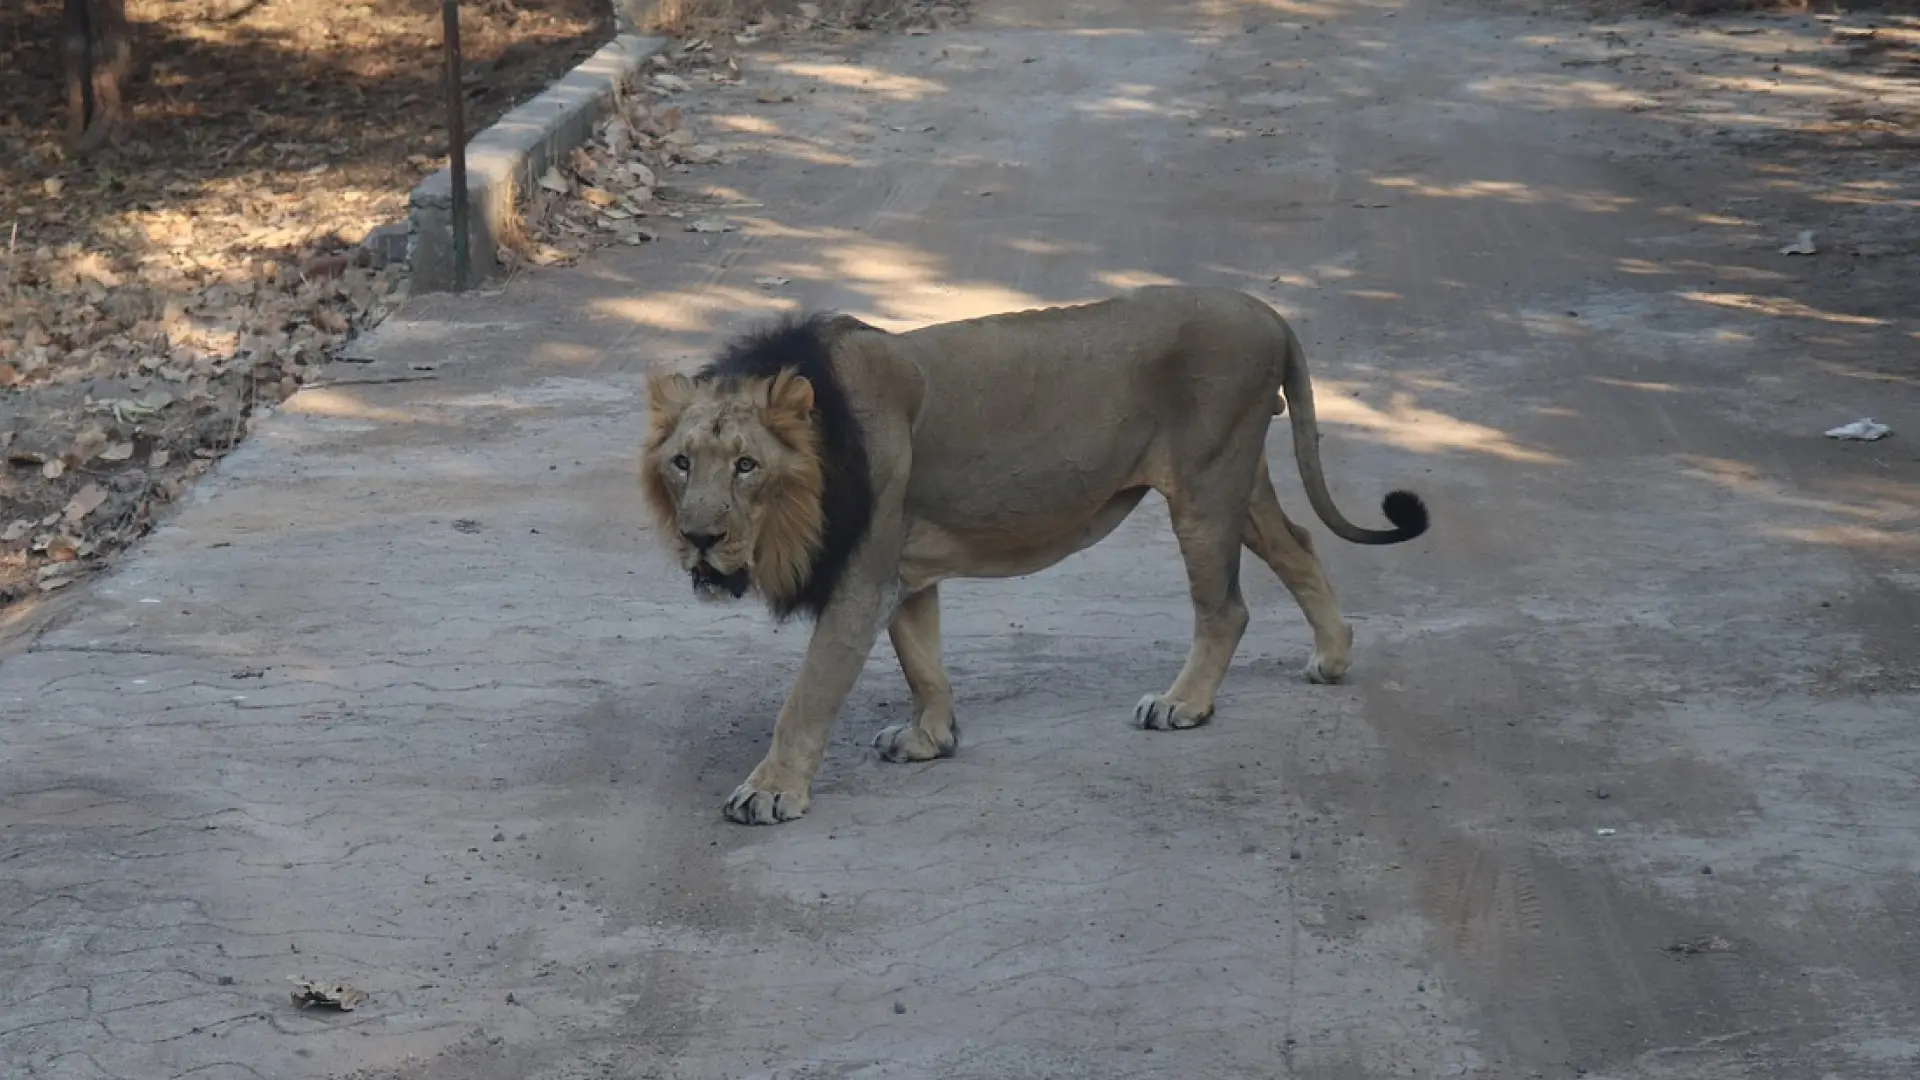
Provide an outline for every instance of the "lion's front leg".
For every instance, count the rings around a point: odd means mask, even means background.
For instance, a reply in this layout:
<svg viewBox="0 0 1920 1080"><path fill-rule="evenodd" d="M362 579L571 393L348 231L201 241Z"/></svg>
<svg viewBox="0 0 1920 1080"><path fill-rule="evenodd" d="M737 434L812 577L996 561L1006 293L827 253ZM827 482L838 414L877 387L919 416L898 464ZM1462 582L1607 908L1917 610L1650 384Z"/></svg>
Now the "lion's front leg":
<svg viewBox="0 0 1920 1080"><path fill-rule="evenodd" d="M821 763L831 728L867 660L888 607L898 596L901 545L904 537L899 485L882 492L868 533L816 623L797 676L777 719L767 755L728 799L724 810L729 819L746 824L773 824L802 817L809 807L811 783ZM907 450L898 446L894 450L904 477Z"/></svg>
<svg viewBox="0 0 1920 1080"><path fill-rule="evenodd" d="M726 801L725 815L742 824L773 824L799 818L808 810L811 783L821 763L831 728L862 669L878 633L882 604L881 591L869 584L852 584L831 602L820 617L801 664L801 668L777 718L767 755Z"/></svg>
<svg viewBox="0 0 1920 1080"><path fill-rule="evenodd" d="M914 699L915 713L910 723L887 726L874 737L873 744L885 760L893 762L923 761L952 755L958 747L958 727L954 715L952 690L940 657L941 647L938 585L927 587L907 597L888 628L891 640Z"/></svg>

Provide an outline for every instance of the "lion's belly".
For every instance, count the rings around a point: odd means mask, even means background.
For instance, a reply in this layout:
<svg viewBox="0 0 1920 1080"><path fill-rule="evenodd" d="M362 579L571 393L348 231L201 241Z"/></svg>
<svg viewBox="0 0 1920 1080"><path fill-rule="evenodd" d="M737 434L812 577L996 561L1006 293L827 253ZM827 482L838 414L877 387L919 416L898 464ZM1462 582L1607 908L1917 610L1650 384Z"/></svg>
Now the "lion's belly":
<svg viewBox="0 0 1920 1080"><path fill-rule="evenodd" d="M900 580L903 591L910 594L945 579L959 577L987 578L1020 576L1042 570L1103 540L1137 507L1149 489L1141 487L1121 491L1106 501L1044 516L1025 514L987 523L944 523L918 515L910 519L901 560Z"/></svg>

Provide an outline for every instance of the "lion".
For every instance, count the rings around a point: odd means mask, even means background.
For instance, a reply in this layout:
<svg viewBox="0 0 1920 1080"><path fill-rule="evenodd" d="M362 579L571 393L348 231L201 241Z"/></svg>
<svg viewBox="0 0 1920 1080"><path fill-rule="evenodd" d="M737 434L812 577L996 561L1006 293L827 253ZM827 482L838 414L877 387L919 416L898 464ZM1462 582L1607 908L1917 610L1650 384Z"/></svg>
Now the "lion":
<svg viewBox="0 0 1920 1080"><path fill-rule="evenodd" d="M1195 624L1185 665L1165 692L1145 694L1132 711L1137 727L1163 732L1204 725L1250 618L1238 581L1242 546L1266 563L1295 598L1314 634L1306 679L1334 683L1350 669L1353 638L1306 531L1282 512L1266 462L1265 437L1274 417L1289 414L1296 462L1313 510L1336 536L1356 544L1403 544L1427 531L1428 509L1416 493L1393 490L1381 504L1390 530L1359 528L1335 507L1322 468L1312 386L1300 341L1286 320L1261 300L1229 288L1152 286L1093 303L992 315L893 334L841 313L791 317L738 337L693 375L656 369L647 376L649 426L639 462L645 501L698 596L725 601L756 593L780 620L802 615L814 623L802 664L773 725L770 749L723 805L726 818L744 824L775 824L804 816L832 725L885 626L912 694L912 718L879 731L871 742L888 762L922 761L954 755L960 743L952 690L941 657L939 586L945 579L1015 577L1043 570L1103 540L1154 490L1166 500L1188 579Z"/></svg>

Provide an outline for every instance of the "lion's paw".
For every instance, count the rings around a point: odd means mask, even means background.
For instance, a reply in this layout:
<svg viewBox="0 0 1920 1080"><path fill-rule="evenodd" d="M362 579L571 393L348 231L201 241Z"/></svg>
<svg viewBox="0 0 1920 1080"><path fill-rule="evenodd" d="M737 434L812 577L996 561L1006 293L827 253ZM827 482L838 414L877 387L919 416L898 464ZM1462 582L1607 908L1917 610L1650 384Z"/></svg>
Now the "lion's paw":
<svg viewBox="0 0 1920 1080"><path fill-rule="evenodd" d="M797 819L805 815L810 803L810 794L805 791L766 790L756 786L755 782L750 779L735 789L725 804L724 813L728 819L737 823L752 825L769 825Z"/></svg>
<svg viewBox="0 0 1920 1080"><path fill-rule="evenodd" d="M1351 661L1349 656L1332 656L1317 652L1309 660L1304 669L1305 678L1310 682L1318 684L1330 684L1339 682L1349 670Z"/></svg>
<svg viewBox="0 0 1920 1080"><path fill-rule="evenodd" d="M1136 706L1134 713L1134 722L1140 727L1147 730L1180 730L1193 728L1204 724L1212 717L1212 708L1201 710L1191 705L1173 700L1163 695L1150 694L1143 697Z"/></svg>
<svg viewBox="0 0 1920 1080"><path fill-rule="evenodd" d="M946 739L938 741L914 723L891 725L879 731L871 742L877 748L882 759L895 763L918 762L953 756L957 749L959 736L958 721L951 721Z"/></svg>
<svg viewBox="0 0 1920 1080"><path fill-rule="evenodd" d="M1336 632L1324 636L1316 634L1315 649L1304 669L1304 676L1310 682L1320 684L1338 683L1350 670L1354 636L1353 626L1342 623Z"/></svg>

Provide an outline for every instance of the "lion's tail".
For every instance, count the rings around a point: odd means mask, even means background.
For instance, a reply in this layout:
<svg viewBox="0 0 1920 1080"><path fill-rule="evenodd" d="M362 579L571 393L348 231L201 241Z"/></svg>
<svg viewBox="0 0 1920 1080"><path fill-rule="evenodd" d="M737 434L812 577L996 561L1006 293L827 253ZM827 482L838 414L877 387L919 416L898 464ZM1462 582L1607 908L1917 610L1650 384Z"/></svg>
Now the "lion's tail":
<svg viewBox="0 0 1920 1080"><path fill-rule="evenodd" d="M1296 462L1307 496L1318 516L1335 535L1352 543L1372 545L1394 544L1413 540L1428 530L1429 515L1422 499L1411 491L1395 490L1386 495L1382 504L1383 513L1394 528L1386 530L1365 529L1354 524L1341 513L1328 490L1319 450L1320 437L1311 383L1303 350L1295 333L1283 323L1287 346L1283 384L1285 403L1276 401L1275 416L1289 410Z"/></svg>

